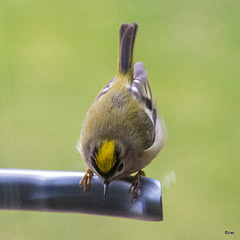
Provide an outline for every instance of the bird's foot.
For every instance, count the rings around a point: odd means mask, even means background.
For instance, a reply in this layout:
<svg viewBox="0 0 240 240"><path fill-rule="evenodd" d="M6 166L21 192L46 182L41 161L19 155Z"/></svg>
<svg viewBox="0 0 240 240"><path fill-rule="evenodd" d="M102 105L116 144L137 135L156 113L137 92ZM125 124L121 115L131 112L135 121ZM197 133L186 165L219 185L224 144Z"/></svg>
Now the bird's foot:
<svg viewBox="0 0 240 240"><path fill-rule="evenodd" d="M134 176L132 184L129 189L128 193L130 193L132 190L132 200L136 199L138 195L137 192L138 194L138 190L140 186L140 180L142 176L146 177L146 175L144 171L141 170Z"/></svg>
<svg viewBox="0 0 240 240"><path fill-rule="evenodd" d="M88 167L85 174L86 175L84 175L79 184L81 186L84 182L84 191L85 193L87 189L90 185L93 174L93 173Z"/></svg>

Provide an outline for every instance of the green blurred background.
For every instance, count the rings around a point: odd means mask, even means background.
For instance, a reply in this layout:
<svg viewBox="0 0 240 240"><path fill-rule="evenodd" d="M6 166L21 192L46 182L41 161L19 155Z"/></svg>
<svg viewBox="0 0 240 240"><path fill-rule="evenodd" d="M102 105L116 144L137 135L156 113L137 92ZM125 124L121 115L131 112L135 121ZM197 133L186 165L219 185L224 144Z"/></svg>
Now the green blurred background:
<svg viewBox="0 0 240 240"><path fill-rule="evenodd" d="M0 168L42 169L74 171L85 171L85 165L75 147L86 112L101 88L116 74L118 50L118 30L122 22L138 22L139 26L136 42L134 60L144 62L154 95L157 96L159 109L166 122L168 133L168 141L161 153L145 170L147 176L161 180L162 185L164 218L164 222L147 222L90 215L9 211L0 211L0 239L139 239L227 239L231 236L223 234L226 230L235 232L235 239L240 237L240 166L239 162L240 116L240 2L227 0L199 1L100 1L94 0L90 1L72 0L68 1L20 0L11 1L0 0Z"/></svg>

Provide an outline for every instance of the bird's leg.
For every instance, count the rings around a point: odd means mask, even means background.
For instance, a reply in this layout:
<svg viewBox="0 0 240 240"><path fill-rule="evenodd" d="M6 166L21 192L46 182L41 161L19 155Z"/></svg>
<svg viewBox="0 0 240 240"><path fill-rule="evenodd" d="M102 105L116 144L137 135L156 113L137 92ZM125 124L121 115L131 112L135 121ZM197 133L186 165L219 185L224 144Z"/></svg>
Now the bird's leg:
<svg viewBox="0 0 240 240"><path fill-rule="evenodd" d="M141 170L134 176L132 184L130 187L128 192L130 193L132 189L132 200L136 198L137 198L138 193L137 195L137 193L140 186L140 180L143 175L145 177L146 176L144 171Z"/></svg>
<svg viewBox="0 0 240 240"><path fill-rule="evenodd" d="M85 193L87 189L91 182L92 176L93 176L93 172L88 168L87 169L85 175L84 175L79 184L81 186L84 182L84 191Z"/></svg>

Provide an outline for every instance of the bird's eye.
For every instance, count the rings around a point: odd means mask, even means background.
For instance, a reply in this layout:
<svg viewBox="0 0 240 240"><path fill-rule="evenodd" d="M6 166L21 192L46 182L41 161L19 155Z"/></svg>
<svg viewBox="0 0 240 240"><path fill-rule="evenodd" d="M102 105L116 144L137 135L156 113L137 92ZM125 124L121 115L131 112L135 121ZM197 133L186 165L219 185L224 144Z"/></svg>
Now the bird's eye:
<svg viewBox="0 0 240 240"><path fill-rule="evenodd" d="M123 168L123 163L121 163L118 168L119 173Z"/></svg>

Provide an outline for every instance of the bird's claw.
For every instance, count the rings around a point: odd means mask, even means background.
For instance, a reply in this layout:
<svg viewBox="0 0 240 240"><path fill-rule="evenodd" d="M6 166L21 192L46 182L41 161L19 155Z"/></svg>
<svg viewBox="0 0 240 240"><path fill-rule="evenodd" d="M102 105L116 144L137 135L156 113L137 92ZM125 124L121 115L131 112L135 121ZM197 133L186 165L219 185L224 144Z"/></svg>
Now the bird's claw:
<svg viewBox="0 0 240 240"><path fill-rule="evenodd" d="M81 186L84 182L84 191L85 193L87 189L90 185L93 174L93 173L88 167L85 174L86 175L84 175L79 184Z"/></svg>
<svg viewBox="0 0 240 240"><path fill-rule="evenodd" d="M146 177L146 175L144 171L141 170L134 176L133 181L129 189L128 193L130 193L132 190L132 200L136 199L138 195L138 190L140 186L140 180L142 176Z"/></svg>

